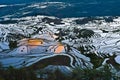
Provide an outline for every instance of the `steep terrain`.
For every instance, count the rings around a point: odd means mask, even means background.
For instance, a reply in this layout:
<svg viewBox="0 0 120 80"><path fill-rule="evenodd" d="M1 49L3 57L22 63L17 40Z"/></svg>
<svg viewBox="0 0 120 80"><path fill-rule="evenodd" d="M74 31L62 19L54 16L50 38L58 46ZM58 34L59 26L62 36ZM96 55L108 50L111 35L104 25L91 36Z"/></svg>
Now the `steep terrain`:
<svg viewBox="0 0 120 80"><path fill-rule="evenodd" d="M30 17L14 18L9 18L5 19L0 22L0 52L1 50L0 56L1 54L0 60L4 65L5 67L11 65L17 68L25 66L29 68L29 66L35 68L35 69L47 67L49 70L51 65L55 66L59 65L61 70L65 69L70 70L70 68L73 68L79 66L82 68L88 67L89 65L89 68L100 68L102 65L109 64L111 68L112 66L112 70L116 70L116 73L119 72L119 68L120 60L119 62L120 57L119 53L120 39L120 33L119 35L120 29L120 18L118 17L91 17L71 18L58 18L50 16L28 16ZM63 49L59 52L59 48ZM63 47L59 45L61 45L62 43ZM40 64L43 63L43 65ZM48 54L50 55L45 55ZM48 62L50 63L45 63Z"/></svg>

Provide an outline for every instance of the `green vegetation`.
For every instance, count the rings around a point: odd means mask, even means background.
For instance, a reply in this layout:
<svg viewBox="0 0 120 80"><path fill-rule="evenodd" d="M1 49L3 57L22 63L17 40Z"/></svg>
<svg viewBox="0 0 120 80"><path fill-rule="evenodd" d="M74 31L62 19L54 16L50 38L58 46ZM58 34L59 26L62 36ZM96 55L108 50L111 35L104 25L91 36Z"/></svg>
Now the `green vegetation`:
<svg viewBox="0 0 120 80"><path fill-rule="evenodd" d="M17 47L17 41L9 41L9 45L10 49L13 49Z"/></svg>
<svg viewBox="0 0 120 80"><path fill-rule="evenodd" d="M112 77L113 79L112 73L111 73L109 68L107 67L109 66L104 66L104 68L99 70L93 69L84 69L76 68L73 72L73 77L74 79L72 80L111 80Z"/></svg>
<svg viewBox="0 0 120 80"><path fill-rule="evenodd" d="M24 69L16 69L10 66L9 68L5 69L1 67L0 70L0 80L38 80L34 72L35 71Z"/></svg>
<svg viewBox="0 0 120 80"><path fill-rule="evenodd" d="M44 71L42 71L38 73L35 71L31 69L16 69L10 66L10 67L6 69L2 68L2 66L0 66L0 80L119 80L120 78L116 77L113 73L112 74L108 65L106 65L102 68L98 69L82 69L78 67L74 69L71 76L67 76L63 74L60 70L57 69L57 70L53 72L48 72L47 70L46 74ZM40 77L37 77L37 75L40 75ZM44 76L47 75L46 77Z"/></svg>

